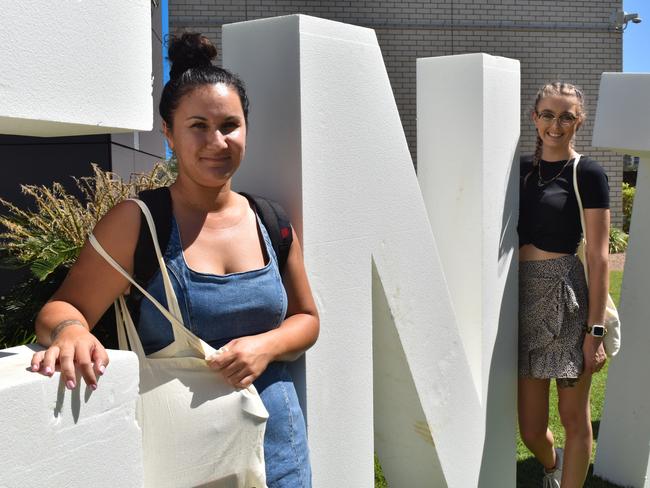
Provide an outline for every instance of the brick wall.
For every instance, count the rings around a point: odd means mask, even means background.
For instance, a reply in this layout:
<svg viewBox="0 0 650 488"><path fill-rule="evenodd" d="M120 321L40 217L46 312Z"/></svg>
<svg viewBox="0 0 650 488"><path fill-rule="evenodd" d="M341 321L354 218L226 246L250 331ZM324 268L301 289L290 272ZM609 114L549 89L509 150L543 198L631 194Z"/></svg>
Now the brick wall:
<svg viewBox="0 0 650 488"><path fill-rule="evenodd" d="M416 158L415 58L477 52L519 59L521 63L522 87L522 131L520 145L522 153L532 152L534 145L534 131L529 115L536 91L546 81L561 79L575 83L585 91L589 118L577 135L577 149L596 158L607 170L610 181L613 225L621 226L621 207L622 157L611 153L592 150L590 144L600 76L603 71L622 71L622 35L613 30L610 17L613 12L622 8L622 0L599 0L566 2L559 0L491 0L476 2L465 0L405 1L225 0L169 0L171 30L186 29L203 32L220 46L222 24L267 17L300 13L373 28L377 33L414 163Z"/></svg>

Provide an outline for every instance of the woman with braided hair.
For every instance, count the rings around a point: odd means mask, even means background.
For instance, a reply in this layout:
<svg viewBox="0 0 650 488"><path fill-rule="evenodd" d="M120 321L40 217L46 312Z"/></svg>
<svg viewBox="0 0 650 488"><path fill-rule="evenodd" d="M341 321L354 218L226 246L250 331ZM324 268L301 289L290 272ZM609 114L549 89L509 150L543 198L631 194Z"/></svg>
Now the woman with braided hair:
<svg viewBox="0 0 650 488"><path fill-rule="evenodd" d="M573 144L574 136L585 120L584 97L579 89L568 83L555 82L544 85L538 92L531 116L538 134L534 156L522 158L521 169L519 232L519 352L518 415L522 440L544 467L544 488L581 488L586 478L592 444L589 395L592 374L601 370L606 360L602 335L608 284L609 195L607 176L598 163L577 153ZM557 381L560 417L567 436L564 449L555 447L553 435L548 427L550 381L553 377ZM586 253L590 281L586 282L583 265L576 255L582 232L578 205L573 185L573 168L578 163L577 178L586 221L587 244Z"/></svg>

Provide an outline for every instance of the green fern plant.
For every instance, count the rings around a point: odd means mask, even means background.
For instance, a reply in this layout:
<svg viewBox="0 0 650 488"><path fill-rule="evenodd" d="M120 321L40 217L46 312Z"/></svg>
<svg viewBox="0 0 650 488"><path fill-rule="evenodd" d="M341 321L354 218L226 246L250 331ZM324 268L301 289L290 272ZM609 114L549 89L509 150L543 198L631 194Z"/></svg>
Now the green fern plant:
<svg viewBox="0 0 650 488"><path fill-rule="evenodd" d="M23 193L33 198L36 210L24 210L1 198L0 203L7 210L0 218L0 225L4 230L0 235L0 267L15 269L27 268L30 272L27 278L14 287L10 292L0 298L0 348L33 342L33 322L38 311L60 284L77 257L88 236L96 224L108 210L124 199L134 196L140 191L168 185L176 178L174 172L167 163L157 163L149 173L131 175L130 181L124 181L116 174L104 171L93 163L93 176L73 179L82 196L82 200L67 192L61 184L56 181L51 187L28 185L21 186Z"/></svg>

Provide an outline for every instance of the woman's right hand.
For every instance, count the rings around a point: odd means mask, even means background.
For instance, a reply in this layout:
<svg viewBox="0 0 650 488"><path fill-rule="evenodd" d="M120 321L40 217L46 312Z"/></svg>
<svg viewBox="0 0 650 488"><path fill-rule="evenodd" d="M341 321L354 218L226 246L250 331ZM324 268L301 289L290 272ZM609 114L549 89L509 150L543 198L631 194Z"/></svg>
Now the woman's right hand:
<svg viewBox="0 0 650 488"><path fill-rule="evenodd" d="M99 340L89 332L118 296L127 290L129 282L118 272L87 242L59 288L39 312L35 322L35 329L38 343L48 348L33 355L31 369L51 377L58 368L65 386L71 389L77 386L77 373L81 375L91 389L97 388L97 379L109 363L107 352ZM123 201L109 211L96 226L93 233L104 248L128 273L133 273L133 257L140 229L140 208L133 201Z"/></svg>
<svg viewBox="0 0 650 488"><path fill-rule="evenodd" d="M594 337L587 333L583 342L584 371L593 374L599 372L603 367L607 359L607 356L604 348L603 339Z"/></svg>
<svg viewBox="0 0 650 488"><path fill-rule="evenodd" d="M56 370L60 370L62 379L68 389L74 389L77 385L77 369L91 389L96 390L98 377L103 374L109 362L109 358L105 349L98 339L78 320L63 321L54 331L51 345L45 350L37 352L32 356L31 367L32 371L41 373L47 376L52 376Z"/></svg>

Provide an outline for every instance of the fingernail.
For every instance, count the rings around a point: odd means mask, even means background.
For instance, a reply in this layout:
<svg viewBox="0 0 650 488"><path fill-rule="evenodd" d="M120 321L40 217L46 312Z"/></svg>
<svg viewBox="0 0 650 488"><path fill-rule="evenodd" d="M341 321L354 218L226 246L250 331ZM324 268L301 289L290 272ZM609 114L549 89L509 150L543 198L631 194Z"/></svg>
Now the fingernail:
<svg viewBox="0 0 650 488"><path fill-rule="evenodd" d="M93 383L89 385L90 387L93 391L97 389L97 384Z"/></svg>
<svg viewBox="0 0 650 488"><path fill-rule="evenodd" d="M100 374L104 374L106 369L104 365L100 365L98 369Z"/></svg>
<svg viewBox="0 0 650 488"><path fill-rule="evenodd" d="M52 374L52 370L49 366L45 368L45 374L50 375Z"/></svg>
<svg viewBox="0 0 650 488"><path fill-rule="evenodd" d="M66 383L66 387L71 390L75 388L75 382L72 380L68 380Z"/></svg>
<svg viewBox="0 0 650 488"><path fill-rule="evenodd" d="M33 372L35 372L39 370L39 365L37 364L32 364L31 368Z"/></svg>

